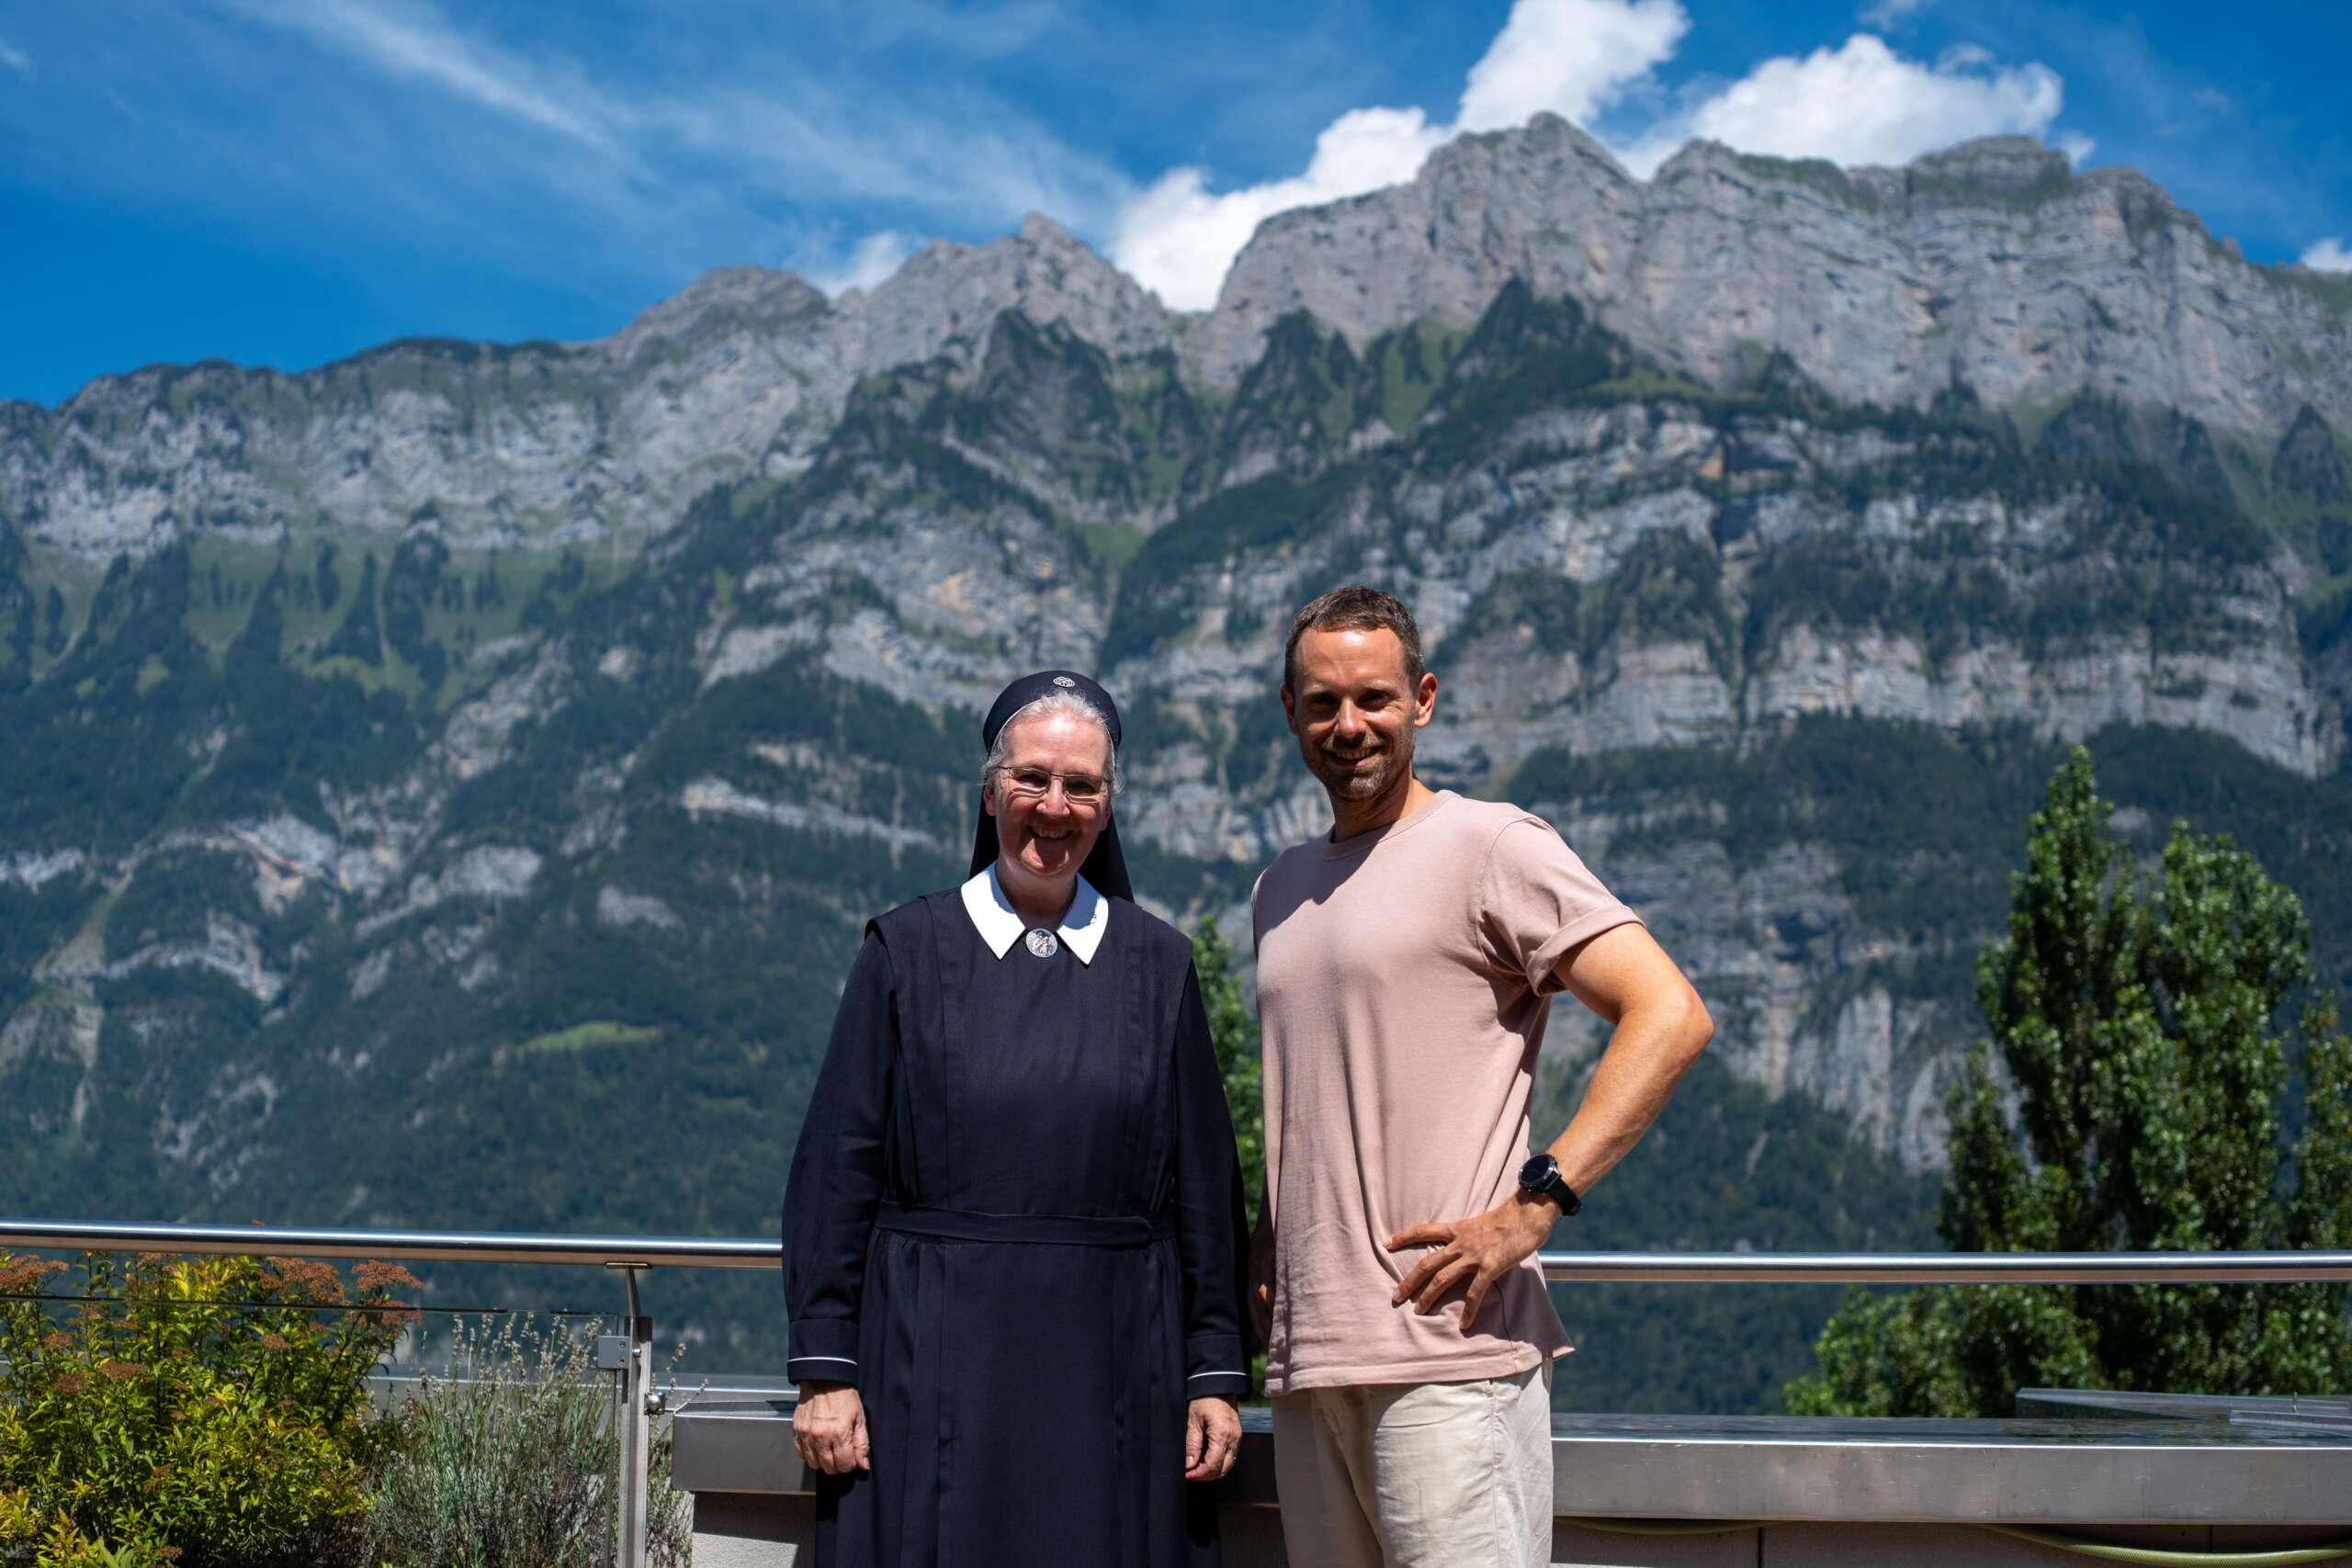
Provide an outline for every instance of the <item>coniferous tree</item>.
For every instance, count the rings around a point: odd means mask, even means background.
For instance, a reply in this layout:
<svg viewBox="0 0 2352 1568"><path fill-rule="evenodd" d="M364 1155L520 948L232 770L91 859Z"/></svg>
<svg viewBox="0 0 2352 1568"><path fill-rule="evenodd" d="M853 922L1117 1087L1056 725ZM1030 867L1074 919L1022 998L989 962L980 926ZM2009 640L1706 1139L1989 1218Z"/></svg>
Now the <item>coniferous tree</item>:
<svg viewBox="0 0 2352 1568"><path fill-rule="evenodd" d="M2200 836L2177 822L2155 872L2142 873L2098 795L2088 754L2078 748L2060 769L2030 828L2026 869L2015 876L2007 931L1978 962L1978 1002L1991 1039L1972 1052L1951 1100L1951 1170L1939 1227L1955 1250L2051 1251L2326 1248L2352 1238L2352 1053L2327 994L2302 997L2294 1028L2280 1025L2311 984L2310 933L2297 898L2225 837ZM2352 1382L2352 1338L2343 1285L1962 1286L1883 1298L1855 1292L1816 1343L1817 1374L1788 1385L1789 1408L1802 1414L1990 1416L2008 1414L2018 1387L2043 1385L2231 1393L2337 1393ZM2290 1145L2281 1129L2293 1065L2302 1071L2302 1131Z"/></svg>

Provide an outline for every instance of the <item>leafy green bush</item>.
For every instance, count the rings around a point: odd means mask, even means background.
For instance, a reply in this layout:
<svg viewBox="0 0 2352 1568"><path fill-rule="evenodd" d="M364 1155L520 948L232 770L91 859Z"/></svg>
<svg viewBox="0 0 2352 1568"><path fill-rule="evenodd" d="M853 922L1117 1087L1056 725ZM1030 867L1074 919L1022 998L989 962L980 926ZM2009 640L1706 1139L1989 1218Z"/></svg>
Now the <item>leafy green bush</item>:
<svg viewBox="0 0 2352 1568"><path fill-rule="evenodd" d="M615 1447L609 1424L613 1394L596 1372L591 1338L579 1333L533 1329L510 1317L494 1327L460 1322L449 1343L447 1374L425 1379L398 1415L395 1437L377 1476L368 1515L368 1562L393 1568L598 1568L610 1562L616 1527ZM669 1488L667 1438L657 1444L649 1501L649 1560L662 1568L684 1568L690 1545L686 1495Z"/></svg>
<svg viewBox="0 0 2352 1568"><path fill-rule="evenodd" d="M366 1378L415 1314L390 1292L417 1281L398 1266L367 1262L355 1269L356 1294L331 1264L291 1258L175 1258L91 1253L79 1258L79 1299L41 1299L40 1286L69 1265L0 1254L0 1550L30 1548L38 1568L213 1568L307 1560L363 1506L365 1475L383 1431L368 1417Z"/></svg>

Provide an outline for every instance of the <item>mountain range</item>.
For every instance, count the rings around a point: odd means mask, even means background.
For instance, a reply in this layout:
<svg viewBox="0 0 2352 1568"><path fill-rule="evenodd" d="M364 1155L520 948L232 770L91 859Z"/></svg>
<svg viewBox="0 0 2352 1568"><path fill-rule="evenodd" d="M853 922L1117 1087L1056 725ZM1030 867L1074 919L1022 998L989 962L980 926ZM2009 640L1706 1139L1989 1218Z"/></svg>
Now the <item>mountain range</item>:
<svg viewBox="0 0 2352 1568"><path fill-rule="evenodd" d="M866 917L961 875L983 705L1009 673L1050 663L1097 671L1128 716L1124 831L1146 900L1178 921L1240 928L1256 868L1329 821L1272 694L1289 611L1341 581L1377 582L1416 606L1442 688L1421 757L1431 782L1541 810L1646 918L1716 1010L1711 1059L1575 1240L1585 1246L1921 1246L1941 1145L1941 1089L1973 1031L1970 964L1998 924L2028 813L2064 744L2088 742L2128 829L2152 841L2176 816L2238 837L2305 898L2329 983L2352 981L2352 797L2342 765L2352 642L2352 277L2249 264L2148 180L2005 137L1880 169L1758 158L1696 142L1642 182L1564 121L1448 145L1408 185L1267 220L1205 313L1176 313L1045 218L982 247L933 243L875 289L831 297L785 271L724 268L593 344L404 341L293 376L209 361L102 378L55 408L0 403L0 1189L20 1213L731 1234L766 1229L841 975ZM1589 1404L1747 1409L1770 1399L1825 1304L1785 1291L1741 1318L1752 1354L1732 1376L1621 1296L1588 1298ZM734 1371L774 1359L773 1297L739 1280L680 1290L691 1334ZM1547 1045L1545 1114L1560 1115L1601 1035L1564 1010Z"/></svg>

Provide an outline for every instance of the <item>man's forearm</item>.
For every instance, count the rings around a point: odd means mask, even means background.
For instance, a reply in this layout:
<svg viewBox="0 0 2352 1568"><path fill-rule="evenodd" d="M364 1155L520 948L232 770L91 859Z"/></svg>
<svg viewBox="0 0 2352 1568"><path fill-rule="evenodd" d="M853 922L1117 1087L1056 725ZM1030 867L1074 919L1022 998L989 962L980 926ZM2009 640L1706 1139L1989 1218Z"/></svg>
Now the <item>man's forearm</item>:
<svg viewBox="0 0 2352 1568"><path fill-rule="evenodd" d="M1616 1010L1617 1025L1576 1115L1549 1150L1569 1187L1581 1195L1627 1153L1661 1111L1683 1071L1713 1035L1704 1006L1677 975L1675 983ZM1541 1247L1559 1212L1555 1199L1521 1190L1487 1213L1410 1227L1385 1239L1390 1253L1419 1247L1432 1248L1408 1269L1392 1292L1392 1305L1411 1301L1419 1314L1433 1314L1450 1291L1463 1289L1463 1324L1474 1320L1490 1285Z"/></svg>
<svg viewBox="0 0 2352 1568"><path fill-rule="evenodd" d="M1622 1015L1575 1115L1549 1148L1564 1180L1579 1194L1586 1192L1634 1147L1664 1109L1681 1076L1712 1038L1713 1024L1695 993L1682 986L1662 997L1627 1008Z"/></svg>
<svg viewBox="0 0 2352 1568"><path fill-rule="evenodd" d="M1562 984L1614 1029L1576 1115L1549 1149L1566 1184L1581 1195L1632 1148L1660 1113L1683 1072L1713 1036L1713 1023L1696 992L1641 926L1628 923L1605 931L1563 957L1557 969ZM1413 1301L1415 1312L1432 1314L1450 1290L1463 1289L1463 1324L1474 1320L1490 1285L1540 1248L1559 1212L1554 1198L1520 1190L1486 1213L1410 1226L1385 1238L1388 1252L1430 1248L1404 1275L1392 1294L1392 1304Z"/></svg>

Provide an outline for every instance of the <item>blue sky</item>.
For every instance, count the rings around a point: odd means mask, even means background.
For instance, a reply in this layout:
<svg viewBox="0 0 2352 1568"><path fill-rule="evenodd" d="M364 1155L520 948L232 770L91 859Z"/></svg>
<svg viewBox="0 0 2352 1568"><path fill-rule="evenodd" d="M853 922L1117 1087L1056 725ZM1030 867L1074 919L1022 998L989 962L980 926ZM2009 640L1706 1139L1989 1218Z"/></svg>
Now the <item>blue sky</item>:
<svg viewBox="0 0 2352 1568"><path fill-rule="evenodd" d="M1491 0L1443 8L1376 0L1084 6L1063 0L867 0L859 6L744 0L0 0L0 395L53 403L96 374L210 355L297 370L396 336L594 337L716 265L792 265L833 288L876 278L921 238L989 239L1044 209L1181 304L1204 303L1233 249L1265 212L1406 177L1430 144L1550 107L1591 129L1640 172L1694 132L1762 151L1892 162L1972 134L2024 130L2099 163L2140 166L2256 259L2352 266L2352 130L2343 111L2352 7L1949 0Z"/></svg>

